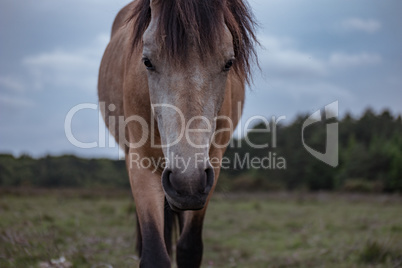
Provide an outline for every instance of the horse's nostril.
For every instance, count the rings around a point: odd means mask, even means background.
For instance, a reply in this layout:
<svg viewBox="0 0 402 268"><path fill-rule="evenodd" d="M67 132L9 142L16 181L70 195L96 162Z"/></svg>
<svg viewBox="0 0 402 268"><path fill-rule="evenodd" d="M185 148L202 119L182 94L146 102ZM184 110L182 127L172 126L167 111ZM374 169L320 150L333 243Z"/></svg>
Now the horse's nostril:
<svg viewBox="0 0 402 268"><path fill-rule="evenodd" d="M174 189L174 185L172 185L171 177L172 171L168 169L165 169L162 174L162 185L164 189L167 193L171 195L178 194L176 190Z"/></svg>
<svg viewBox="0 0 402 268"><path fill-rule="evenodd" d="M206 180L204 189L203 193L208 193L211 189L213 185L214 181L214 172L213 168L208 168L205 170L206 176Z"/></svg>

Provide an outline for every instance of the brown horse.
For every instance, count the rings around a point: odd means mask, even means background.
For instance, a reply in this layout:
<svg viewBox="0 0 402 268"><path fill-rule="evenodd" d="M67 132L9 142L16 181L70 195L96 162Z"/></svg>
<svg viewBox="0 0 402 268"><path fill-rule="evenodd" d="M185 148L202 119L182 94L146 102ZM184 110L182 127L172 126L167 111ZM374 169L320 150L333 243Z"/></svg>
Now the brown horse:
<svg viewBox="0 0 402 268"><path fill-rule="evenodd" d="M177 267L197 267L201 265L203 248L202 239L202 226L207 205L216 184L220 169L220 162L239 119L244 99L245 88L250 72L250 57L255 56L254 46L257 42L253 32L255 23L247 5L241 0L136 0L125 7L119 12L113 24L111 40L104 54L100 68L98 90L99 98L106 106L103 116L110 131L126 154L126 162L135 203L138 225L137 247L141 256L140 267L171 267L170 255L172 246L172 226L176 217L179 224L179 236L176 249Z"/></svg>

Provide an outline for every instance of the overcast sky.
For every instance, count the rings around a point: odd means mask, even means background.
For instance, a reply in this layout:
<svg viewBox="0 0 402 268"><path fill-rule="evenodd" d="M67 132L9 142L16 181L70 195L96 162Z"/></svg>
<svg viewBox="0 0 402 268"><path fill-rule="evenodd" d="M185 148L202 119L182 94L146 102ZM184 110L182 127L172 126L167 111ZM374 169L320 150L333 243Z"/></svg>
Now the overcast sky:
<svg viewBox="0 0 402 268"><path fill-rule="evenodd" d="M387 107L394 115L402 113L402 15L402 1L351 0L251 0L250 4L260 24L258 36L263 48L258 51L262 71L255 74L253 84L247 94L243 121L254 115L261 115L268 118L286 116L284 123L290 123L298 113L312 113L330 103L338 100L340 116L350 111L355 116L360 115L368 106L379 112ZM97 104L97 73L102 54L109 40L111 25L118 10L130 1L116 0L20 0L1 0L0 5L0 152L8 152L17 155L24 153L37 156L73 153L83 156L107 157L118 158L118 148L79 149L72 145L66 137L64 126L65 118L70 109L81 103ZM76 114L73 119L73 135L79 140L85 142L98 141L98 111L87 109Z"/></svg>

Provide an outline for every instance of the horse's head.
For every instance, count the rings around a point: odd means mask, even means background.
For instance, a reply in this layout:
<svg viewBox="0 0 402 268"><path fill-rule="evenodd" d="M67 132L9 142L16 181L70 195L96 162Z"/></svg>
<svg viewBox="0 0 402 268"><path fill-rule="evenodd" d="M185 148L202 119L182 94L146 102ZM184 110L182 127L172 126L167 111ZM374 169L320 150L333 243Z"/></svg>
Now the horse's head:
<svg viewBox="0 0 402 268"><path fill-rule="evenodd" d="M232 35L224 22L224 18L222 13L215 12L218 17L210 18L210 12L202 9L197 10L198 6L196 1L180 1L183 6L179 8L171 7L169 13L161 13L160 10L169 10L167 5L174 5L178 1L151 1L151 20L142 38L143 46L143 64L147 71L149 92L155 118L157 122L166 161L166 166L162 176L162 184L169 204L174 208L182 210L203 208L214 182L214 171L208 159L211 142L216 128L215 118L221 108L225 93L227 77L234 61L234 52ZM206 18L201 17L208 14Z"/></svg>
<svg viewBox="0 0 402 268"><path fill-rule="evenodd" d="M171 207L182 210L203 208L214 183L214 171L208 158L216 129L216 117L221 109L226 94L231 98L227 85L228 75L234 70L240 79L240 84L246 80L250 71L249 58L254 52L255 35L253 34L254 22L245 4L240 0L225 1L221 0L142 0L145 5L150 4L145 10L141 4L135 11L136 23L133 39L133 45L142 47L142 67L147 73L150 99L157 124L166 162L166 167L162 175L162 184L168 201Z"/></svg>

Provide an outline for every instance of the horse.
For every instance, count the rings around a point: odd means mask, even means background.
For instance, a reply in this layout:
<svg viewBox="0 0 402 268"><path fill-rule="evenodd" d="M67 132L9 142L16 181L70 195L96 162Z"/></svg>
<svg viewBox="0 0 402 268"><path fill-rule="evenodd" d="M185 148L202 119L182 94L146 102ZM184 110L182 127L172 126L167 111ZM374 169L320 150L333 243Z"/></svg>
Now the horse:
<svg viewBox="0 0 402 268"><path fill-rule="evenodd" d="M258 64L255 47L258 42L255 33L256 23L248 4L241 0L135 0L119 11L113 23L110 41L104 53L99 70L98 89L99 102L105 104L102 114L107 127L125 154L125 159L136 210L137 228L137 247L140 257L140 267L171 267L173 234L176 229L176 261L178 267L200 267L203 253L202 231L207 205L216 186L220 170L220 162L233 132L240 118L245 96L245 87L250 81L252 64Z"/></svg>

